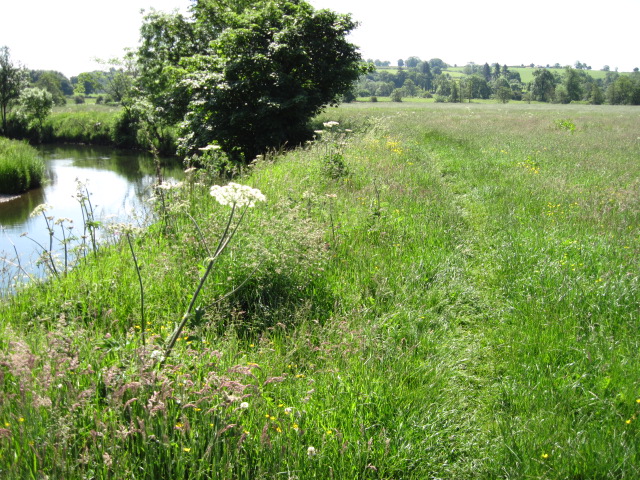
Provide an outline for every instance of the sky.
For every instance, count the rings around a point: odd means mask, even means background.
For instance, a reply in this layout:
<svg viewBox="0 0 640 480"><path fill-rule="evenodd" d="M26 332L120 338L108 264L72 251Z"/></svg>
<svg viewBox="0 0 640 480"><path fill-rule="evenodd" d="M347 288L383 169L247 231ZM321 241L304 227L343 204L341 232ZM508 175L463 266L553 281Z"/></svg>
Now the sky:
<svg viewBox="0 0 640 480"><path fill-rule="evenodd" d="M511 0L469 0L439 1L399 0L380 2L369 0L307 0L317 9L326 8L342 13L349 13L361 24L350 37L350 41L358 46L364 59L388 60L395 66L398 59L416 56L424 60L439 58L449 64L483 63L554 65L573 65L579 60L597 70L606 65L626 72L640 66L639 36L640 0L611 0L590 4L581 0L536 0L532 2L515 2ZM106 59L122 56L126 48L136 48L138 41L143 9L187 11L192 0L29 0L0 0L0 47L9 46L12 61L31 69L57 70L69 77L87 71L104 69L94 58Z"/></svg>

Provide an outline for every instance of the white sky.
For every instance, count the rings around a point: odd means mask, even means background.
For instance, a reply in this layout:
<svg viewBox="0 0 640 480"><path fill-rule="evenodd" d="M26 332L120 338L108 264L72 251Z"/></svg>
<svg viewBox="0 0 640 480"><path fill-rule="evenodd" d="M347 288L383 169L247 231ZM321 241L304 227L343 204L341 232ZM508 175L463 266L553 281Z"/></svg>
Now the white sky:
<svg viewBox="0 0 640 480"><path fill-rule="evenodd" d="M423 59L438 57L450 64L464 65L469 62L517 65L524 63L573 65L578 60L598 69L606 65L626 72L640 66L639 34L640 0L610 0L604 3L591 3L580 0L536 0L532 2L515 2L511 0L460 0L446 1L396 0L389 2L366 0L307 0L316 8L327 8L343 13L351 13L361 25L349 39L360 47L363 58L389 60L394 66L398 59L416 55ZM159 10L187 9L192 0L0 0L0 46L9 46L12 60L32 69L58 70L68 76L102 67L91 59L121 56L127 47L135 48L138 42L142 9L153 7Z"/></svg>

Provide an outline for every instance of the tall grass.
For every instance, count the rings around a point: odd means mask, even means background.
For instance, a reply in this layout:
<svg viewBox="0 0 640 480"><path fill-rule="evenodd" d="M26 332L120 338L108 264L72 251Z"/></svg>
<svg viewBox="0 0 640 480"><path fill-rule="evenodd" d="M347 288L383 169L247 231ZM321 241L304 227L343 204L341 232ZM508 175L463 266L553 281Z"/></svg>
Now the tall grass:
<svg viewBox="0 0 640 480"><path fill-rule="evenodd" d="M42 127L30 126L15 117L10 120L8 132L12 138L28 139L34 142L43 143L64 143L113 146L125 148L140 149L149 149L151 142L161 154L174 155L176 150L177 129L172 127L161 128L150 132L146 131L132 112L121 107L81 104L58 107L44 121Z"/></svg>
<svg viewBox="0 0 640 480"><path fill-rule="evenodd" d="M0 137L0 194L18 194L41 185L44 175L44 163L36 150L25 143L11 140Z"/></svg>
<svg viewBox="0 0 640 480"><path fill-rule="evenodd" d="M128 245L119 238L59 281L32 287L4 302L0 318L0 474L5 478L366 478L637 478L640 474L640 402L637 257L640 244L638 189L638 110L620 107L489 105L343 105L318 119L318 142L278 158L263 158L242 181L257 187L267 196L267 205L250 213L202 291L199 307L162 369L155 360L183 313L208 257L207 249L224 229L226 217L198 178L162 196L163 221L136 236L133 242L145 295L146 345L141 342L139 280ZM572 132L557 126L559 118L576 125ZM339 127L321 125L337 119Z"/></svg>

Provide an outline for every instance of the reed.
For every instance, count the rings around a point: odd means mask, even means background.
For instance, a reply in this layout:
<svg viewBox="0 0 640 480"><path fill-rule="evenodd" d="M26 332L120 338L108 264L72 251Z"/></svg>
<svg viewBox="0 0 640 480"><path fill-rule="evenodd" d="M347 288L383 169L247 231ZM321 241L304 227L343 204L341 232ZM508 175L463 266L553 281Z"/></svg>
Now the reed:
<svg viewBox="0 0 640 480"><path fill-rule="evenodd" d="M33 188L39 187L42 183L44 179L45 170L44 163L36 149L23 142L8 140L10 139L0 138L0 194L19 194Z"/></svg>

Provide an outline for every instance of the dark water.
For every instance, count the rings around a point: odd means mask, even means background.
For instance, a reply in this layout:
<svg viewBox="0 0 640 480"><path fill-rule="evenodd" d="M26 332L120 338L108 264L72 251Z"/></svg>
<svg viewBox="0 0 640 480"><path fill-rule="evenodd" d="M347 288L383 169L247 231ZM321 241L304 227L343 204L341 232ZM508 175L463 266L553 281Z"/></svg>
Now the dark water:
<svg viewBox="0 0 640 480"><path fill-rule="evenodd" d="M3 273L0 283L0 289L7 287L7 277L11 277L16 273L10 263L16 263L19 256L21 265L36 275L41 275L43 268L34 264L42 250L33 240L48 248L49 236L43 215L29 216L39 204L48 204L53 207L45 213L55 219L66 218L72 219L74 226L73 233L81 236L83 224L81 208L76 196L79 181L85 185L97 219L108 221L134 221L132 215L143 215L147 207L145 201L156 178L156 170L153 159L150 155L138 152L123 151L106 148L75 146L46 146L41 148L41 153L45 161L48 180L43 188L33 190L15 199L0 203L0 258L4 258L0 266ZM162 173L166 178L175 179L182 177L182 168L178 161L173 159L162 159L163 166ZM56 237L62 237L60 226L56 226ZM28 236L21 235L28 232Z"/></svg>

